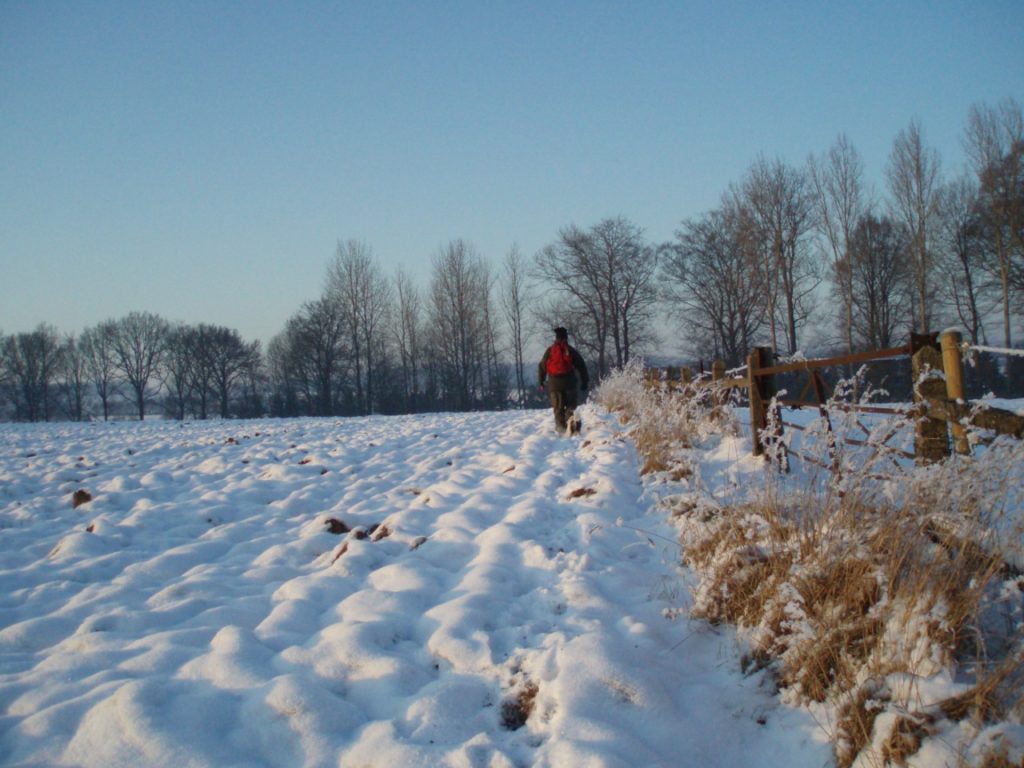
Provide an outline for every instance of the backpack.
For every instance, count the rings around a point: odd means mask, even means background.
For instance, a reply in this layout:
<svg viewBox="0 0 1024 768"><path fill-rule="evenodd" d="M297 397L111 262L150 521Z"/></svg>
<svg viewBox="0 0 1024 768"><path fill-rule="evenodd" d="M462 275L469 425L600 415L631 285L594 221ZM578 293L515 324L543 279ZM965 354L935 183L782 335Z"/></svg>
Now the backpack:
<svg viewBox="0 0 1024 768"><path fill-rule="evenodd" d="M550 349L547 364L547 373L552 376L569 374L573 371L574 367L568 344L566 341L557 341Z"/></svg>

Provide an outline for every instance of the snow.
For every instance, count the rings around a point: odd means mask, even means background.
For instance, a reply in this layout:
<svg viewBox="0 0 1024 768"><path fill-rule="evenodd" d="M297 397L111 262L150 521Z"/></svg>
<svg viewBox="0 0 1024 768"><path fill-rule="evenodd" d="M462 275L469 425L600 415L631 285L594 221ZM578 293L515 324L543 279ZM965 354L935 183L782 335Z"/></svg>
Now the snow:
<svg viewBox="0 0 1024 768"><path fill-rule="evenodd" d="M614 418L587 405L582 437L557 437L548 411L289 421L0 426L0 765L320 766L820 766L832 762L826 734L809 711L781 705L767 676L740 674L739 645L733 631L688 618L691 577L679 564L678 533L639 478L639 459ZM725 441L709 459L739 484L747 480L741 443ZM86 489L93 499L73 509L72 493Z"/></svg>

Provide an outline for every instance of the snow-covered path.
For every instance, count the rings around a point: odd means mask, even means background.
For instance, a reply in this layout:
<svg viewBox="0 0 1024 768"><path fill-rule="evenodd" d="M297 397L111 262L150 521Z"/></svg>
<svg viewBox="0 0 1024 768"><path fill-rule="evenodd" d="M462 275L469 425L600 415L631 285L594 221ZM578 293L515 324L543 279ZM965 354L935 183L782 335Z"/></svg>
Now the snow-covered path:
<svg viewBox="0 0 1024 768"><path fill-rule="evenodd" d="M824 735L806 713L780 707L759 676L741 677L732 635L685 618L688 599L672 528L643 493L635 452L610 419L587 406L585 435L575 440L555 436L546 412L196 424L0 426L0 765L335 766L819 766L831 762ZM93 500L72 510L71 494L82 487Z"/></svg>

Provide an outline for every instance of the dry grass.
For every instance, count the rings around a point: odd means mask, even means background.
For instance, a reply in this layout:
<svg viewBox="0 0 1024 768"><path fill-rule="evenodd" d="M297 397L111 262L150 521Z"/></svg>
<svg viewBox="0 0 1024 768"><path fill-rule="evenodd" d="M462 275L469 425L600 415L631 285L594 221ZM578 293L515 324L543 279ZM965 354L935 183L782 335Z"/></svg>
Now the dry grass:
<svg viewBox="0 0 1024 768"><path fill-rule="evenodd" d="M990 608L1005 568L1001 555L936 523L934 499L926 497L900 507L866 506L856 493L839 498L803 497L801 505L817 503L816 509L787 507L771 497L742 506L720 510L716 518L699 526L704 536L690 537L683 558L700 576L693 614L714 622L727 621L747 630L757 667L770 666L787 699L794 702L832 702L838 705L838 726L834 735L838 765L847 767L872 743L883 765L905 765L941 720L992 724L1020 706L1024 661L1021 655L1004 658L990 673L978 672L975 685L964 693L942 702L921 701L911 692L894 693L877 684L891 675L926 678L946 669L984 669L990 645L980 617ZM890 701L906 714L895 719L886 735L873 733L876 717Z"/></svg>
<svg viewBox="0 0 1024 768"><path fill-rule="evenodd" d="M816 518L806 509L795 524L793 512L770 500L722 510L713 522L702 526L705 535L688 540L684 558L702 576L693 613L711 621L727 621L752 630L753 652L777 659L780 684L797 700L824 701L837 693L851 690L859 679L900 671L928 675L979 649L977 624L990 586L1003 567L999 556L941 533L929 519L929 509L866 508L847 496L819 510Z"/></svg>
<svg viewBox="0 0 1024 768"><path fill-rule="evenodd" d="M1006 750L1003 749L999 750L993 750L987 753L979 764L979 768L1024 768L1024 758L1017 762L1011 760Z"/></svg>
<svg viewBox="0 0 1024 768"><path fill-rule="evenodd" d="M1024 717L1024 663L1019 626L995 638L991 615L1000 611L999 589L1007 579L1006 561L992 525L998 516L1019 508L1019 446L1014 446L1017 465L994 452L975 462L962 461L911 474L895 489L881 490L869 471L845 465L841 492L834 492L835 483L809 483L805 490L783 494L770 485L746 503L717 509L682 496L671 510L682 526L684 559L698 576L692 614L710 621L736 624L750 641L745 668L769 668L788 702L826 702L836 713L833 736L838 766L848 768L864 753L872 764L905 765L927 739L954 722L968 722L978 727L1009 717L1018 722ZM688 465L687 451L715 430L736 430L735 421L701 389L636 388L621 380L601 393L601 402L620 413L644 460L644 472L670 473ZM917 685L892 682L927 679L944 671L973 680L970 689L943 701L924 700ZM988 751L985 766L1014 766L1005 752Z"/></svg>
<svg viewBox="0 0 1024 768"><path fill-rule="evenodd" d="M875 720L884 709L889 700L888 691L875 680L856 689L838 708L838 719L834 741L834 749L838 768L849 768L860 753L868 747L871 743Z"/></svg>
<svg viewBox="0 0 1024 768"><path fill-rule="evenodd" d="M730 410L717 402L715 393L699 383L691 384L644 382L642 369L638 363L631 363L624 371L618 372L605 380L595 394L595 399L608 410L618 414L621 421L630 425L630 436L643 460L642 474L664 473L667 479L677 482L691 476L692 470L683 454L710 433L738 432L738 427Z"/></svg>
<svg viewBox="0 0 1024 768"><path fill-rule="evenodd" d="M920 701L913 692L888 690L883 682L891 675L924 679L946 669L985 669L988 646L980 617L990 606L1004 567L1000 556L945 532L931 521L930 508L866 508L837 498L834 508L821 508L816 525L809 527L810 514L801 515L801 524L792 523L791 511L765 502L720 510L717 517L698 526L705 534L690 539L683 558L700 576L693 614L713 622L728 622L745 629L751 645L747 666L769 667L790 702L832 702L839 712L834 737L838 766L845 768L872 745L884 765L904 765L932 732L937 721L993 723L1022 707L1020 690L1024 690L1024 655L1011 656L996 664L992 672L977 672L975 685L962 694L941 702ZM886 734L874 734L875 717L891 703L906 715L896 718Z"/></svg>

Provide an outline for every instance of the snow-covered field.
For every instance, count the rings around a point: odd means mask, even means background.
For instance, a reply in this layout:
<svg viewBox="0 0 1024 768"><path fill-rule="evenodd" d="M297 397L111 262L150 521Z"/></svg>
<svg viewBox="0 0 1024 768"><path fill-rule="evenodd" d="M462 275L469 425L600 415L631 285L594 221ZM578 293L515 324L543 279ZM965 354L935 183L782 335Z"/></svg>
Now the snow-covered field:
<svg viewBox="0 0 1024 768"><path fill-rule="evenodd" d="M832 762L826 735L807 711L781 706L764 677L741 675L734 634L687 618L688 586L673 528L640 483L637 454L611 418L586 405L584 434L576 440L555 436L548 411L337 420L63 425L0 425L0 764L16 766L533 766L814 766ZM92 500L72 509L72 494L87 490Z"/></svg>

